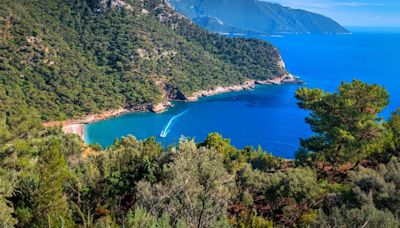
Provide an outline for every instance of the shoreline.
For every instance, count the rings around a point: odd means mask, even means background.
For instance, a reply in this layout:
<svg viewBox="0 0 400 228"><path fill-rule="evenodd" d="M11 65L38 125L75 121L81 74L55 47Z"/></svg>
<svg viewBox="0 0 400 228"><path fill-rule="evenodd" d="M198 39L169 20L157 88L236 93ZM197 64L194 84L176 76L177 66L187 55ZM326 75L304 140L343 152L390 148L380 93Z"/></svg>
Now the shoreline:
<svg viewBox="0 0 400 228"><path fill-rule="evenodd" d="M85 143L85 125L88 124L116 117L129 113L140 112L148 112L161 113L166 111L173 106L170 100L169 100L155 104L146 104L140 105L130 108L121 108L107 111L97 114L89 114L77 119L70 119L62 121L54 121L44 122L43 126L47 128L52 127L62 127L63 132L67 134L77 134ZM303 84L304 82L297 77L296 77L288 73L276 78L265 80L248 80L241 84L224 87L222 86L218 86L212 89L198 91L189 96L185 96L183 101L192 102L197 101L199 98L212 96L225 93L242 91L243 90L249 90L253 89L258 85L270 85L293 84Z"/></svg>
<svg viewBox="0 0 400 228"><path fill-rule="evenodd" d="M270 85L293 84L303 84L304 82L297 77L293 76L293 75L288 73L281 76L273 79L263 80L248 80L243 83L238 85L234 85L225 87L221 86L215 87L214 89L204 90L199 91L194 93L190 96L185 96L185 100L190 102L195 101L202 97L207 97L225 93L242 91L243 90L249 90L253 89L258 85Z"/></svg>

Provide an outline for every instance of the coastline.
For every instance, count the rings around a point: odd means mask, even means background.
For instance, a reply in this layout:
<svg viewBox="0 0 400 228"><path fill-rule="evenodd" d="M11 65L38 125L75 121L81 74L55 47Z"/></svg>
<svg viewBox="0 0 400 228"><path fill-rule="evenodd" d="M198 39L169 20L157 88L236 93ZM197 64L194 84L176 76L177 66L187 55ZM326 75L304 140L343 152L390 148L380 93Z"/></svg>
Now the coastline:
<svg viewBox="0 0 400 228"><path fill-rule="evenodd" d="M140 105L130 108L121 108L107 111L97 114L90 114L77 119L72 119L61 121L56 121L44 122L43 126L47 128L50 127L62 127L63 132L67 134L77 134L85 143L85 125L91 123L117 117L128 113L137 112L148 112L161 113L167 111L172 105L171 101L167 100L156 104L148 104ZM300 84L305 83L299 78L287 73L279 77L273 79L263 80L248 80L241 84L224 87L222 86L218 86L212 89L198 91L189 96L185 96L184 101L191 102L196 101L200 98L231 92L235 92L254 89L258 85L269 85L292 84Z"/></svg>
<svg viewBox="0 0 400 228"><path fill-rule="evenodd" d="M238 92L238 91L254 89L257 85L269 85L292 84L300 84L305 83L297 77L296 77L291 74L287 73L279 77L273 78L275 79L261 80L248 80L241 84L237 85L227 86L228 87L219 86L212 89L206 90L202 90L194 93L190 96L185 96L185 100L190 102L195 101L202 97L206 97L230 92Z"/></svg>
<svg viewBox="0 0 400 228"><path fill-rule="evenodd" d="M67 134L75 134L80 136L83 141L85 141L85 125L89 123L95 122L119 116L129 112L129 109L120 108L119 109L107 111L99 114L95 114L87 115L81 118L77 119L73 119L61 121L52 121L43 123L43 126L47 128L50 127L62 127L63 132Z"/></svg>

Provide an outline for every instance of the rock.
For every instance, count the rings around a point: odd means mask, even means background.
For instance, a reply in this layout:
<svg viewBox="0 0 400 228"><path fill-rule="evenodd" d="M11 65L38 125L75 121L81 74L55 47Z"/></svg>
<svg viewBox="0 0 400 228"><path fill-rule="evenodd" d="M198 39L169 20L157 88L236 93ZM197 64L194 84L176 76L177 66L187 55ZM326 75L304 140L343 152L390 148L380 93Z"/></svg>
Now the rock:
<svg viewBox="0 0 400 228"><path fill-rule="evenodd" d="M165 111L169 108L172 107L172 103L168 101L167 101L160 103L151 105L150 110L151 111L155 113L161 113Z"/></svg>
<svg viewBox="0 0 400 228"><path fill-rule="evenodd" d="M186 96L185 99L187 101L195 101L199 99L197 98L215 95L224 93L229 92L234 92L244 90L254 89L256 84L254 80L249 80L241 84L225 87L219 86L209 90L202 90L194 93L190 96Z"/></svg>

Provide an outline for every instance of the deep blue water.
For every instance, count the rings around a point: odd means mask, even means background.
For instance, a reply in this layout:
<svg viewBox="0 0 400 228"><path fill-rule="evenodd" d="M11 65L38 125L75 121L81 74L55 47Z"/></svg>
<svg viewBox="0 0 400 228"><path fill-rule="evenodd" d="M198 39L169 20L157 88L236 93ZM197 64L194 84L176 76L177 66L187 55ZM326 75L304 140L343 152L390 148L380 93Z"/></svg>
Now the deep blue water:
<svg viewBox="0 0 400 228"><path fill-rule="evenodd" d="M159 141L167 144L177 142L181 136L193 137L198 141L203 140L209 132L220 132L225 137L230 138L232 143L239 148L247 145L260 146L277 156L292 158L299 145L299 138L311 135L310 129L304 122L307 113L297 107L294 93L299 85L288 85L276 86L258 86L255 90L218 95L213 97L204 98L197 102L190 103L178 102L175 107L162 114L146 113L134 113L111 119L87 125L86 130L86 138L88 143L99 143L104 147L113 143L114 139L130 134L142 139L155 135ZM352 28L353 35L286 35L282 37L258 37L269 41L279 48L289 71L305 80L308 87L316 87L333 92L342 81L350 81L354 79L359 79L369 83L376 83L384 86L389 92L391 96L391 105L381 114L386 117L400 105L400 30L382 29L364 29Z"/></svg>

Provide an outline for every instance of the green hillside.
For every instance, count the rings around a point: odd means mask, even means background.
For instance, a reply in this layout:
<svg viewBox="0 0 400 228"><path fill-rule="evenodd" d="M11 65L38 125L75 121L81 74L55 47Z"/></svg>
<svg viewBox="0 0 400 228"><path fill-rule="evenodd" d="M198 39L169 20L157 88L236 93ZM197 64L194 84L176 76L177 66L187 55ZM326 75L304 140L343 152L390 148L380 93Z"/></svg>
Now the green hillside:
<svg viewBox="0 0 400 228"><path fill-rule="evenodd" d="M137 0L124 1L70 0L29 0L5 0L0 3L0 53L0 88L2 94L24 103L38 111L43 120L55 120L68 118L115 108L143 106L169 99L181 98L201 89L209 89L216 85L227 85L236 84L250 78L264 79L276 77L285 73L278 63L280 56L276 48L263 41L244 39L233 39L208 33L173 11L160 0L143 1Z"/></svg>

